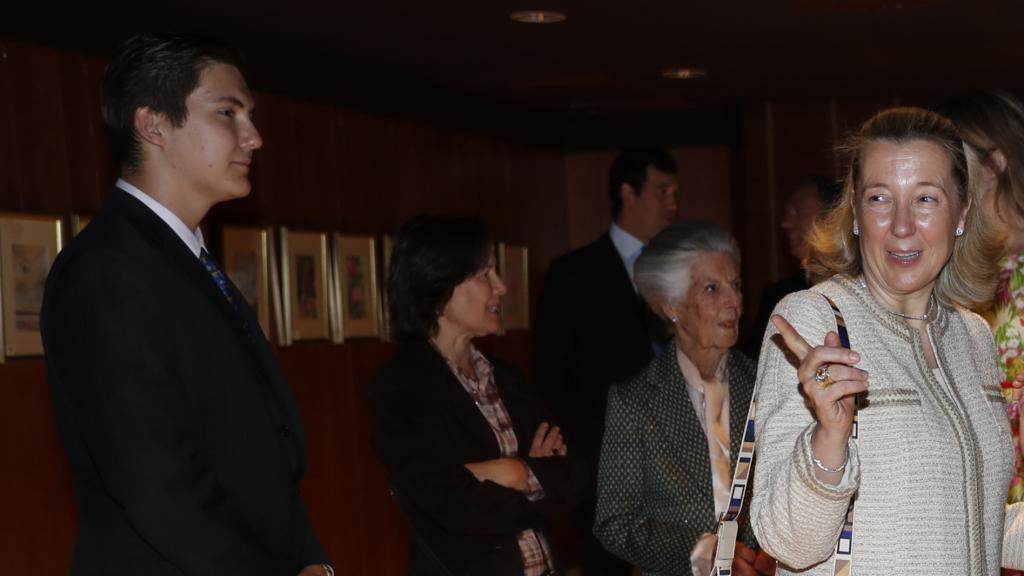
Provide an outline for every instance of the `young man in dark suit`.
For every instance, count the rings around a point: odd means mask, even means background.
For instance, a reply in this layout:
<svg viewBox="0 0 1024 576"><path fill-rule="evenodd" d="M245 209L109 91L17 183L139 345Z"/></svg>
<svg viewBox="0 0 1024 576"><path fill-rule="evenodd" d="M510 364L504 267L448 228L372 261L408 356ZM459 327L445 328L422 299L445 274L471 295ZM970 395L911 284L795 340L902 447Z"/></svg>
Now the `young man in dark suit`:
<svg viewBox="0 0 1024 576"><path fill-rule="evenodd" d="M297 408L251 308L206 252L199 223L214 204L248 195L250 163L263 142L252 120L254 102L231 49L194 37L143 35L126 40L108 67L103 83L102 112L114 156L123 174L96 217L58 257L48 279L42 313L42 330L55 417L74 475L81 512L72 574L137 575L225 574L318 576L333 573L313 532L299 489L305 465L304 433Z"/></svg>
<svg viewBox="0 0 1024 576"><path fill-rule="evenodd" d="M571 446L585 457L595 478L604 426L607 392L611 384L626 380L648 364L669 335L638 296L633 281L633 266L644 245L674 219L677 208L678 183L674 158L661 148L641 147L626 150L614 160L608 180L614 220L609 231L590 244L555 259L550 266L538 304L534 351L534 378L539 391L548 398ZM604 550L591 532L594 509L593 496L577 510L576 526L580 539L584 574L629 574L630 567Z"/></svg>

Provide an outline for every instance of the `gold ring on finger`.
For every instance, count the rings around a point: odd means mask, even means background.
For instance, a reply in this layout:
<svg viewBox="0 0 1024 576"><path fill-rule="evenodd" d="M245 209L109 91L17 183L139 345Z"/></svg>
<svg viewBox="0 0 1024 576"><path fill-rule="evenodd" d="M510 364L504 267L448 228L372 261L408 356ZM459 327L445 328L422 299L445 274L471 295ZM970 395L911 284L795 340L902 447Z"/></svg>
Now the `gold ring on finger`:
<svg viewBox="0 0 1024 576"><path fill-rule="evenodd" d="M829 374L830 364L823 364L817 368L814 377L815 382L818 387L824 389L832 385L834 382Z"/></svg>

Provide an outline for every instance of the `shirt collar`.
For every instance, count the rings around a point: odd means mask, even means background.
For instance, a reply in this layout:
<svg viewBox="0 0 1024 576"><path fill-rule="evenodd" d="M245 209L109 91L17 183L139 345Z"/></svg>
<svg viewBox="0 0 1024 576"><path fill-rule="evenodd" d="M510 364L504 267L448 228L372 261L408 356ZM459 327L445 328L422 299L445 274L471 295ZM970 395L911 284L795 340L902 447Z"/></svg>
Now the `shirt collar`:
<svg viewBox="0 0 1024 576"><path fill-rule="evenodd" d="M634 259L644 247L644 243L624 230L613 222L609 230L609 235L611 240L617 251L624 261Z"/></svg>
<svg viewBox="0 0 1024 576"><path fill-rule="evenodd" d="M194 254L198 259L201 251L205 249L205 244L202 231L198 226L194 231L188 229L184 222L162 204L135 186L119 178L116 183L116 187L126 192L144 204L172 229L176 234Z"/></svg>
<svg viewBox="0 0 1024 576"><path fill-rule="evenodd" d="M682 350L679 346L676 346L676 355L678 364L688 386L702 392L704 384L707 380L701 376L699 369L695 365ZM726 378L726 368L728 355L728 351L722 358L715 372L714 380L720 381L723 385L729 386Z"/></svg>

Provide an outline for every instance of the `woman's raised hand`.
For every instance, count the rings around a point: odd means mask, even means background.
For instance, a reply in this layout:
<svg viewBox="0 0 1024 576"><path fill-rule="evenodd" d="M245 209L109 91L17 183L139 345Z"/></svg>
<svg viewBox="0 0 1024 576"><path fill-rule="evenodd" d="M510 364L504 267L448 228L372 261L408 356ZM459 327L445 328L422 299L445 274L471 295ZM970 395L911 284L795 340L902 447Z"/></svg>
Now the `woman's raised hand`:
<svg viewBox="0 0 1024 576"><path fill-rule="evenodd" d="M857 352L843 348L836 332L828 332L823 346L811 347L789 322L780 315L773 315L771 319L787 346L800 362L797 372L805 397L818 422L819 430L844 441L851 431L854 407L854 396L868 390L868 372L852 366L861 360Z"/></svg>

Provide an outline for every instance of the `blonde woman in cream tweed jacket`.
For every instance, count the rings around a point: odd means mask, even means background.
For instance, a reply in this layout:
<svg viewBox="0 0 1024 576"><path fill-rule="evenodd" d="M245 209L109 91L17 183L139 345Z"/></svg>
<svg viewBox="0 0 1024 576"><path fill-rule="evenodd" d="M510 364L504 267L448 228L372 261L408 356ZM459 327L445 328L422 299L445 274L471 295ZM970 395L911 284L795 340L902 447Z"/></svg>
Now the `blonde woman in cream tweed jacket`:
<svg viewBox="0 0 1024 576"><path fill-rule="evenodd" d="M833 575L835 549L851 498L855 501L851 572L857 576L907 575L950 576L998 576L1001 567L1024 566L1024 505L1004 505L1014 459L1008 421L1000 392L992 334L982 319L960 307L992 298L1000 242L980 209L983 171L947 118L919 108L895 108L875 114L842 148L848 166L841 199L813 229L806 266L814 287L783 299L762 344L757 383L757 461L752 489L751 523L760 545L779 561L779 574ZM840 348L835 317L825 296L835 303L845 319L851 351ZM861 397L857 441L852 440L854 397Z"/></svg>
<svg viewBox="0 0 1024 576"><path fill-rule="evenodd" d="M823 342L827 332L836 330L835 318L822 293L834 301L845 317L852 348L862 354L859 366L871 375L867 403L859 412L860 444L850 443L847 487L833 487L816 480L808 438L816 425L799 392L796 372L775 340L776 328L769 326L762 348L758 373L757 458L751 505L751 521L760 545L780 561L779 574L831 575L833 554L850 497L857 493L852 561L856 576L917 574L938 575L998 575L1000 566L1024 566L1024 508L1018 505L1004 509L1005 492L1012 472L1012 446L995 367L995 351L991 333L982 318L964 310L941 307L929 329L941 365L956 394L955 406L930 371L915 330L883 309L858 282L838 276L809 290L790 295L775 308L810 344Z"/></svg>

